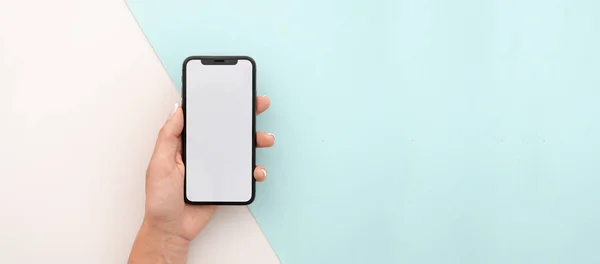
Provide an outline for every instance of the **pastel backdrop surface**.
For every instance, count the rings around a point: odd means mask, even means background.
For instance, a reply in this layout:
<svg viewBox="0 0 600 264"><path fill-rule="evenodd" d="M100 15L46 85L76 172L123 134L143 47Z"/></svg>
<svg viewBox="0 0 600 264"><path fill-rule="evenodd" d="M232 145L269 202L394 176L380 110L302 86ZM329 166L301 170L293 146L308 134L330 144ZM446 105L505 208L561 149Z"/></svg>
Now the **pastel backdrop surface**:
<svg viewBox="0 0 600 264"><path fill-rule="evenodd" d="M145 173L154 148L158 132L181 97L123 0L58 0L0 1L0 118L1 122L0 139L0 263L29 264L33 263L88 264L126 263L144 215ZM213 264L276 264L280 263L250 211L245 207L229 207L218 210L212 220L190 246L188 264L208 263Z"/></svg>
<svg viewBox="0 0 600 264"><path fill-rule="evenodd" d="M269 167L269 181L258 185L256 202L249 207L282 263L599 263L600 257L596 252L600 241L600 176L600 73L600 16L600 2L588 0L518 0L335 1L300 0L290 1L156 1L128 1L128 5L178 88L182 62L187 55L236 54L253 56L258 64L258 92L272 97L272 109L257 119L259 129L277 134L276 147L258 153L257 163Z"/></svg>

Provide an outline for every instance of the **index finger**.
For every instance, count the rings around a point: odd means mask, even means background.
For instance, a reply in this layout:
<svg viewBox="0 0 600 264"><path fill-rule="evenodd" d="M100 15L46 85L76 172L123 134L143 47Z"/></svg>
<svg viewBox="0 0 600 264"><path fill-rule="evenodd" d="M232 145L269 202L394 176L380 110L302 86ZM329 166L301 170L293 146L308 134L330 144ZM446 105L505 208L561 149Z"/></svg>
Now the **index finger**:
<svg viewBox="0 0 600 264"><path fill-rule="evenodd" d="M258 115L262 113L268 109L270 105L270 100L268 96L260 96L256 98L256 114Z"/></svg>

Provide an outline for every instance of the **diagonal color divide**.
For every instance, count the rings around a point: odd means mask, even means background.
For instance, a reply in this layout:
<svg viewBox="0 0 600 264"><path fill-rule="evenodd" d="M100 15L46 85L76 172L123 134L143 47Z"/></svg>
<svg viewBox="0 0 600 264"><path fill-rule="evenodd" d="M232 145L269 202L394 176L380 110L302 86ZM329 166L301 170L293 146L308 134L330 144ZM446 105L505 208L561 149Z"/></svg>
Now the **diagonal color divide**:
<svg viewBox="0 0 600 264"><path fill-rule="evenodd" d="M269 168L269 182L259 185L255 202L250 208L282 263L599 263L600 255L595 253L600 242L600 193L596 190L600 183L600 73L600 38L598 34L600 2L583 0L529 1L470 0L382 1L240 1L152 1L127 3L178 87L182 60L191 54L240 54L253 56L257 60L259 92L271 96L273 108L258 119L258 128L278 135L276 148L259 152L258 161Z"/></svg>

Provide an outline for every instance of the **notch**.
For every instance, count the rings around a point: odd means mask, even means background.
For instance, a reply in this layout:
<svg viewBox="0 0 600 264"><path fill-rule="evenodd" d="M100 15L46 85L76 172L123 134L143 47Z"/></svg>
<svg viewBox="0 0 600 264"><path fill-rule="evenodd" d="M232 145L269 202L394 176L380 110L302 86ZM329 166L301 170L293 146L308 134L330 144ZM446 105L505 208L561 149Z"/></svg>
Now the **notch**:
<svg viewBox="0 0 600 264"><path fill-rule="evenodd" d="M201 62L204 65L236 65L238 61L238 59L224 58L205 58L207 59L202 59Z"/></svg>

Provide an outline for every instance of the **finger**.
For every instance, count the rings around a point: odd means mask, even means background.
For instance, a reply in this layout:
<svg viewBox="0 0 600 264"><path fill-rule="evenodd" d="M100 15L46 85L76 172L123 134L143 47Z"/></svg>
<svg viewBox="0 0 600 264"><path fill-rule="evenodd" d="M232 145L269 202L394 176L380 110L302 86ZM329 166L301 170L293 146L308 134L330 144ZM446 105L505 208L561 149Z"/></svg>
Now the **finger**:
<svg viewBox="0 0 600 264"><path fill-rule="evenodd" d="M274 145L275 141L275 137L272 133L258 132L256 134L256 141L257 147L262 147L260 148L266 147L270 147Z"/></svg>
<svg viewBox="0 0 600 264"><path fill-rule="evenodd" d="M157 155L171 158L176 159L178 153L180 141L180 136L184 125L183 114L179 104L175 104L173 111L171 115L160 130L156 145L155 147L154 154Z"/></svg>
<svg viewBox="0 0 600 264"><path fill-rule="evenodd" d="M254 171L254 176L257 182L262 182L265 180L266 180L267 173L265 168L261 166L257 166Z"/></svg>
<svg viewBox="0 0 600 264"><path fill-rule="evenodd" d="M258 115L262 113L268 109L270 105L270 100L268 96L261 96L256 98L256 114Z"/></svg>
<svg viewBox="0 0 600 264"><path fill-rule="evenodd" d="M176 152L176 160L178 164L183 164L182 157L182 146L181 137L180 139L179 137L178 144Z"/></svg>

